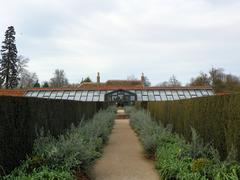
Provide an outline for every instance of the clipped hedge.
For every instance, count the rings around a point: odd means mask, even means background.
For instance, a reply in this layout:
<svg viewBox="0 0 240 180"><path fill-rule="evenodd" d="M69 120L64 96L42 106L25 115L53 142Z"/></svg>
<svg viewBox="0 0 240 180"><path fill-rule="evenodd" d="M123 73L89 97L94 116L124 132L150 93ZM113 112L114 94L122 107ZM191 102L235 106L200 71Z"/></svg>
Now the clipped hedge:
<svg viewBox="0 0 240 180"><path fill-rule="evenodd" d="M178 133L182 135L189 141L191 140L191 127L195 128L200 135L203 139L205 144L210 143L216 148L217 148L222 158L226 158L228 154L235 155L237 160L240 160L240 95L234 95L218 96L204 97L185 100L176 101L160 102L150 102L144 105L148 110L154 118L155 120L160 121L166 126L168 124L173 124L173 131Z"/></svg>
<svg viewBox="0 0 240 180"><path fill-rule="evenodd" d="M16 97L0 96L0 164L7 172L19 164L21 160L25 159L26 155L32 152L33 143L38 134L44 129L44 132L50 131L53 136L56 136L62 133L71 126L72 123L76 125L82 119L89 119L100 109L105 107L106 105L102 103L87 102L83 102L63 100L55 100L35 98L23 97Z"/></svg>

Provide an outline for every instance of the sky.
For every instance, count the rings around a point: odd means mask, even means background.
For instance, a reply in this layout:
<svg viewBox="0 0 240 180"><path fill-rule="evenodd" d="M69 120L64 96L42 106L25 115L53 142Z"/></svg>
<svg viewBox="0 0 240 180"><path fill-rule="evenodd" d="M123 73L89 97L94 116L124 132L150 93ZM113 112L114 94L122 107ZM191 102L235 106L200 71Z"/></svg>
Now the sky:
<svg viewBox="0 0 240 180"><path fill-rule="evenodd" d="M191 77L195 77L201 72L208 72L212 67L223 68L225 72L240 76L240 0L234 0L112 0L0 0L0 40L3 41L5 32L8 26L14 26L16 33L16 42L19 54L29 58L28 71L36 72L41 82L51 78L55 69L63 69L71 83L79 83L83 77L89 77L96 82L96 73L100 72L102 82L111 79L126 79L130 74L140 79L142 71L154 85L168 80L173 74L184 84L190 81Z"/></svg>

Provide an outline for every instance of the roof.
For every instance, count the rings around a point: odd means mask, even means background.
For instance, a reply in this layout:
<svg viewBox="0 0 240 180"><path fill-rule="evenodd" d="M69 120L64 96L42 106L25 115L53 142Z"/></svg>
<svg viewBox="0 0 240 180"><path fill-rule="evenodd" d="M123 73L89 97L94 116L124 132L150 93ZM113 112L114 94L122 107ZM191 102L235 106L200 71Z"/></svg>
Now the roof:
<svg viewBox="0 0 240 180"><path fill-rule="evenodd" d="M0 89L0 96L23 96L25 94L26 90L24 89Z"/></svg>
<svg viewBox="0 0 240 180"><path fill-rule="evenodd" d="M30 90L46 90L50 91L55 90L61 91L59 90L65 91L70 90L68 91L83 90L120 90L118 89L127 90L190 90L194 89L205 90L212 90L212 87L208 86L196 86L188 87L190 86L184 87L186 86L178 87L167 87L153 86L149 87L136 85L137 86L123 85L111 85L101 84L95 85L97 84L86 85L86 84L79 87L73 87L55 88L37 88L27 89Z"/></svg>

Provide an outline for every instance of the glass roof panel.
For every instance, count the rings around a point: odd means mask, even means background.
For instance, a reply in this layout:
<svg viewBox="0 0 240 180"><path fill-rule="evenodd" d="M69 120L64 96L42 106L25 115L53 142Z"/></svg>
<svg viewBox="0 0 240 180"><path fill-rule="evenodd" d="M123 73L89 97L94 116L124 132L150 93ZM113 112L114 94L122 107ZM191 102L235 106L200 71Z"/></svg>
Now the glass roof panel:
<svg viewBox="0 0 240 180"><path fill-rule="evenodd" d="M51 96L50 94L50 98L54 99L56 97L57 93L56 91L52 91Z"/></svg>
<svg viewBox="0 0 240 180"><path fill-rule="evenodd" d="M154 93L154 95L160 95L160 92L155 90Z"/></svg>
<svg viewBox="0 0 240 180"><path fill-rule="evenodd" d="M37 97L37 96L39 92L40 91L32 91L34 92L30 95L33 97Z"/></svg>
<svg viewBox="0 0 240 180"><path fill-rule="evenodd" d="M44 95L44 97L49 97L51 93L51 91L46 91Z"/></svg>
<svg viewBox="0 0 240 180"><path fill-rule="evenodd" d="M31 96L32 92L33 91L29 91L24 95L27 96Z"/></svg>
<svg viewBox="0 0 240 180"><path fill-rule="evenodd" d="M203 95L203 96L207 96L208 94L209 93L205 90L201 90L201 91Z"/></svg>
<svg viewBox="0 0 240 180"><path fill-rule="evenodd" d="M62 99L68 99L69 94L70 92L69 91L65 91L62 97Z"/></svg>
<svg viewBox="0 0 240 180"><path fill-rule="evenodd" d="M57 91L57 97L62 96L64 92L65 91Z"/></svg>
<svg viewBox="0 0 240 180"><path fill-rule="evenodd" d="M75 96L76 92L77 91L70 91L69 96Z"/></svg>
<svg viewBox="0 0 240 180"><path fill-rule="evenodd" d="M81 91L77 91L75 95L74 100L80 100L80 99L82 92Z"/></svg>
<svg viewBox="0 0 240 180"><path fill-rule="evenodd" d="M161 101L161 100L160 96L155 96L155 100L157 101Z"/></svg>
<svg viewBox="0 0 240 180"><path fill-rule="evenodd" d="M174 100L173 97L174 96L167 96L167 100Z"/></svg>
<svg viewBox="0 0 240 180"><path fill-rule="evenodd" d="M142 91L142 95L148 96L147 95L147 91Z"/></svg>
<svg viewBox="0 0 240 180"><path fill-rule="evenodd" d="M82 91L82 96L87 96L88 91Z"/></svg>
<svg viewBox="0 0 240 180"><path fill-rule="evenodd" d="M37 97L43 97L45 93L45 91L40 91Z"/></svg>
<svg viewBox="0 0 240 180"><path fill-rule="evenodd" d="M68 100L74 100L74 96L70 96L69 95Z"/></svg>
<svg viewBox="0 0 240 180"><path fill-rule="evenodd" d="M101 96L94 96L92 101L96 102L99 101L99 97Z"/></svg>
<svg viewBox="0 0 240 180"><path fill-rule="evenodd" d="M172 95L171 91L169 90L167 90L165 91L167 96L170 95Z"/></svg>
<svg viewBox="0 0 240 180"><path fill-rule="evenodd" d="M161 97L162 101L166 101L167 99L166 95L161 95Z"/></svg>
<svg viewBox="0 0 240 180"><path fill-rule="evenodd" d="M211 90L207 90L208 94L210 95L214 95L213 91Z"/></svg>
<svg viewBox="0 0 240 180"><path fill-rule="evenodd" d="M142 100L144 101L148 101L148 96L142 96Z"/></svg>
<svg viewBox="0 0 240 180"><path fill-rule="evenodd" d="M138 94L137 95L137 99L138 101L142 101L142 95Z"/></svg>
<svg viewBox="0 0 240 180"><path fill-rule="evenodd" d="M197 96L200 97L202 96L202 94L200 90L195 90Z"/></svg>

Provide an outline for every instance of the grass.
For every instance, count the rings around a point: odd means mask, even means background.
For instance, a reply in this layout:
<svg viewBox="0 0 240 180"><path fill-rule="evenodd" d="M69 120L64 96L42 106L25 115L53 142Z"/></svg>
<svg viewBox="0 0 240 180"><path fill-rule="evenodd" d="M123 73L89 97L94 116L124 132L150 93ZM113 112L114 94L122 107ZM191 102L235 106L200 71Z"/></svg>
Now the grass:
<svg viewBox="0 0 240 180"><path fill-rule="evenodd" d="M47 136L43 136L44 133L39 137L35 140L34 146L34 150L32 156L27 158L27 160L23 162L21 166L15 169L8 175L3 178L6 179L17 179L22 180L39 179L52 179L57 180L64 179L68 180L75 179L74 174L78 171L86 171L101 155L104 144L108 141L108 137L111 132L113 125L113 121L115 117L115 108L109 108L107 110L99 111L91 120L85 121L81 121L78 126L71 125L73 126L63 134L57 137L54 137L49 134Z"/></svg>
<svg viewBox="0 0 240 180"><path fill-rule="evenodd" d="M180 137L176 134L172 133L171 129L172 125L165 127L158 121L153 121L149 113L143 110L137 110L133 108L127 108L126 112L127 111L130 116L130 123L132 127L138 135L148 157L152 157L152 159L155 159L155 166L159 173L162 179L186 179L201 180L205 179L228 180L236 180L240 178L240 166L238 162L231 158L221 161L217 150L213 148L208 144L204 145L202 140L197 133L193 128L191 128L192 136L192 142L187 142L184 138Z"/></svg>

